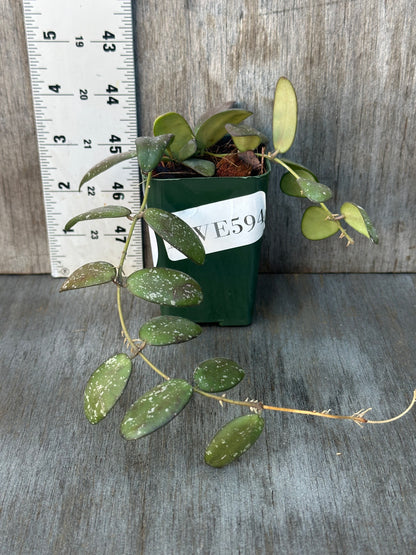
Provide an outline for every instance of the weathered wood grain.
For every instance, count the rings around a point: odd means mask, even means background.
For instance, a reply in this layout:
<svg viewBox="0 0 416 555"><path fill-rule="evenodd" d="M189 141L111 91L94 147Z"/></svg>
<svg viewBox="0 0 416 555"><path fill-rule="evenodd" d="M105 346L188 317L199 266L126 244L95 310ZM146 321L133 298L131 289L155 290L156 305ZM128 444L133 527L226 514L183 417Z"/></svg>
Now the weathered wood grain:
<svg viewBox="0 0 416 555"><path fill-rule="evenodd" d="M270 118L275 81L285 74L294 82L300 107L298 136L289 156L312 168L323 182L333 187L336 193L329 205L335 212L345 200L352 200L365 207L379 229L380 245L374 248L365 238L358 238L355 248L343 249L336 238L312 244L300 235L301 214L307 204L284 196L278 189L278 172L274 172L268 204L268 221L261 268L263 272L404 272L416 269L415 245L416 225L413 213L416 201L414 145L416 141L416 124L413 117L416 89L414 62L416 43L413 25L416 15L416 4L405 0L378 3L371 0L293 0L260 0L256 2L229 0L186 1L173 0L162 7L159 1L133 2L136 27L136 59L138 82L138 104L141 133L150 133L153 119L163 111L178 110L192 122L210 105L233 98L255 112L251 122L270 134ZM0 246L12 245L6 258L2 257L0 271L35 271L35 263L27 263L26 251L30 260L40 255L38 269L48 270L46 259L46 240L41 213L41 188L37 166L28 74L22 27L21 3L2 0L2 32L9 47L1 50L7 69L7 95L2 107L6 127L12 133L1 135L2 195L2 225ZM8 158L9 136L16 151L11 165ZM12 234L15 228L21 229L17 237Z"/></svg>
<svg viewBox="0 0 416 555"><path fill-rule="evenodd" d="M215 430L242 411L196 397L169 426L137 442L124 442L117 429L125 411L138 396L161 380L136 359L135 372L120 402L100 425L92 427L83 416L82 392L91 371L123 346L116 315L114 286L110 284L77 292L57 293L59 282L46 276L0 277L0 337L0 413L1 553L14 554L185 554L248 553L334 554L338 555L412 553L416 550L414 531L415 498L415 411L393 424L363 427L305 416L267 413L265 434L240 461L220 471L204 465L202 452ZM347 414L372 406L371 419L391 417L405 408L415 387L415 285L415 275L285 275L260 277L256 318L251 328L205 327L202 336L181 346L145 350L151 361L173 377L191 377L194 366L210 356L228 356L246 368L246 379L228 396L239 398L251 397L285 406ZM123 299L132 333L158 310L126 294Z"/></svg>

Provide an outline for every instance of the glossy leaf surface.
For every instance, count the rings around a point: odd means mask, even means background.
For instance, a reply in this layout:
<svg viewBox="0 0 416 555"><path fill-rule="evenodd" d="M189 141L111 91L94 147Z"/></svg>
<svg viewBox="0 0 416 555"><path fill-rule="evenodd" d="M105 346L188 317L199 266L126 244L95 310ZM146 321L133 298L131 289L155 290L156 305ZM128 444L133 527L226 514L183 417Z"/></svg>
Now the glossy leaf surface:
<svg viewBox="0 0 416 555"><path fill-rule="evenodd" d="M319 203L324 202L332 198L332 192L330 188L323 184L317 182L313 180L307 179L300 177L297 181L300 188L304 196L313 202Z"/></svg>
<svg viewBox="0 0 416 555"><path fill-rule="evenodd" d="M182 253L188 258L198 264L203 264L205 259L205 251L201 241L191 227L178 217L164 210L156 208L147 208L144 213L144 219L149 226L163 239Z"/></svg>
<svg viewBox="0 0 416 555"><path fill-rule="evenodd" d="M196 143L192 130L186 120L179 114L174 112L170 112L160 116L155 120L153 128L154 135L157 136L167 134L173 134L174 138L169 146L169 150L176 160L180 160L188 157L195 153L197 144Z"/></svg>
<svg viewBox="0 0 416 555"><path fill-rule="evenodd" d="M208 160L196 158L189 158L182 161L183 165L190 168L201 175L207 177L212 177L215 173L216 168L214 163Z"/></svg>
<svg viewBox="0 0 416 555"><path fill-rule="evenodd" d="M191 398L193 390L190 384L184 380L178 379L172 379L155 387L138 399L130 408L127 412L121 424L121 433L124 438L128 440L134 440L145 436L155 431L168 423L183 410Z"/></svg>
<svg viewBox="0 0 416 555"><path fill-rule="evenodd" d="M282 177L280 181L280 187L282 192L290 196L304 198L305 196L297 180L290 172L286 172ZM315 176L306 170L299 168L295 170L298 175L303 178L307 179L311 181L316 181Z"/></svg>
<svg viewBox="0 0 416 555"><path fill-rule="evenodd" d="M266 136L262 133L254 128L245 125L241 125L226 124L225 127L227 131L233 139L233 142L240 152L244 152L248 150L254 150L261 144L267 144L268 140Z"/></svg>
<svg viewBox="0 0 416 555"><path fill-rule="evenodd" d="M113 218L117 218L129 216L131 214L131 210L125 207L119 206L113 206L105 206L92 209L88 211L75 216L68 221L64 227L64 231L68 231L77 223L81 221L85 221L98 219Z"/></svg>
<svg viewBox="0 0 416 555"><path fill-rule="evenodd" d="M132 366L131 359L126 355L121 353L112 357L105 362L93 373L88 381L84 394L84 411L86 416L90 423L95 424L103 419L115 404L123 392L128 380L130 376Z"/></svg>
<svg viewBox="0 0 416 555"><path fill-rule="evenodd" d="M275 150L279 153L283 153L290 149L295 137L297 125L297 101L295 91L290 81L287 78L283 77L278 80L275 91L273 114L273 142Z"/></svg>
<svg viewBox="0 0 416 555"><path fill-rule="evenodd" d="M214 437L206 449L205 454L205 462L209 465L218 468L223 467L233 462L249 449L257 440L263 431L264 425L264 419L256 414L251 414L239 417L226 424Z"/></svg>
<svg viewBox="0 0 416 555"><path fill-rule="evenodd" d="M311 206L305 210L302 220L301 227L303 235L310 240L321 240L334 235L339 229L338 225L333 221L327 219L328 214L325 210L318 206Z"/></svg>
<svg viewBox="0 0 416 555"><path fill-rule="evenodd" d="M198 388L206 392L218 392L230 389L237 385L244 377L244 370L236 363L229 359L218 357L204 361L195 369L193 377Z"/></svg>
<svg viewBox="0 0 416 555"><path fill-rule="evenodd" d="M180 271L166 268L151 268L136 271L127 278L127 289L133 294L150 302L166 305L182 307L200 304L203 297L200 285L192 278L188 275Z"/></svg>
<svg viewBox="0 0 416 555"><path fill-rule="evenodd" d="M171 134L166 134L155 137L138 137L136 140L136 151L138 160L141 170L145 173L151 172L154 168L155 169L161 160L166 149L173 140L174 136Z"/></svg>
<svg viewBox="0 0 416 555"><path fill-rule="evenodd" d="M110 282L116 277L116 268L110 263L102 261L98 261L96 262L88 263L75 270L65 281L61 287L60 291L64 291L78 289Z"/></svg>
<svg viewBox="0 0 416 555"><path fill-rule="evenodd" d="M377 244L379 240L377 232L364 209L356 204L349 202L345 202L341 208L341 214L345 217L345 222L358 232L369 238L375 243Z"/></svg>
<svg viewBox="0 0 416 555"><path fill-rule="evenodd" d="M81 189L82 185L101 173L107 170L115 165L120 163L128 159L132 158L136 156L136 152L134 150L116 154L106 158L95 165L84 175L79 185L79 189Z"/></svg>
<svg viewBox="0 0 416 555"><path fill-rule="evenodd" d="M201 327L197 324L185 318L174 316L158 316L145 323L139 330L139 335L140 339L150 345L161 346L180 343L188 341L198 336L202 331Z"/></svg>
<svg viewBox="0 0 416 555"><path fill-rule="evenodd" d="M230 109L214 114L202 123L196 131L195 135L199 146L204 149L208 148L216 143L225 136L227 132L224 125L228 123L237 124L253 114L250 111L238 109Z"/></svg>

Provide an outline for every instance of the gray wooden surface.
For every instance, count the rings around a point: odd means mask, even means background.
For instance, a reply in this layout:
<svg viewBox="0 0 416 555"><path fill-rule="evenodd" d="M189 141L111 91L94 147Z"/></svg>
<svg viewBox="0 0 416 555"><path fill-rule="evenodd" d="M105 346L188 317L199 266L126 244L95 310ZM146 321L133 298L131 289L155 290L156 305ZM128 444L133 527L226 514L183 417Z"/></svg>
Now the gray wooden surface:
<svg viewBox="0 0 416 555"><path fill-rule="evenodd" d="M121 341L112 285L58 295L59 282L46 276L0 277L0 434L3 442L0 452L0 552L5 555L26 554L214 554L399 554L416 552L415 525L416 504L415 435L416 411L389 425L359 428L356 424L292 415L266 413L266 430L258 442L238 463L218 471L203 464L202 452L213 431L240 412L197 397L170 425L137 442L125 442L118 433L118 424L131 401L160 380L154 373L138 363L127 390L108 418L93 428L83 417L82 394L89 372L118 350ZM176 347L147 350L152 361L172 376L190 377L195 366L209 356L228 356L246 368L246 378L232 394L304 409L326 409L347 414L372 406L372 419L392 417L406 407L416 383L415 275L265 275L260 277L256 318L251 328L206 327L200 338ZM125 296L124 303L133 330L158 310Z"/></svg>
<svg viewBox="0 0 416 555"><path fill-rule="evenodd" d="M376 248L362 238L351 250L340 249L336 238L312 245L300 235L299 226L304 205L279 193L275 173L269 198L267 231L262 260L262 272L403 272L416 270L414 209L416 201L414 145L416 141L416 124L413 117L416 94L416 85L414 64L416 3L405 0L382 2L375 0L261 0L254 2L231 0L174 0L162 3L151 0L145 2L133 1L137 40L136 51L139 120L142 133L150 133L153 119L163 111L178 110L193 122L207 107L224 99L234 99L256 112L251 122L269 133L274 86L278 76L287 75L296 86L300 108L298 137L289 156L312 168L324 183L334 187L336 195L330 206L335 212L344 200L352 200L365 207L379 229L382 243ZM1 251L0 272L49 272L48 256L26 50L24 38L21 0L0 0L1 16L0 28L2 75L0 174Z"/></svg>

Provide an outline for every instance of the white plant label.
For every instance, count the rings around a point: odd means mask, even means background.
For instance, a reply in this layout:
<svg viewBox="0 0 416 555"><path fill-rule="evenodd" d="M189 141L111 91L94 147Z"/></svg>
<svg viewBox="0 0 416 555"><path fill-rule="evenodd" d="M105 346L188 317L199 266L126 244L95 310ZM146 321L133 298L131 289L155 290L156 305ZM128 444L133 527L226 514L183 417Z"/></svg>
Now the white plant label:
<svg viewBox="0 0 416 555"><path fill-rule="evenodd" d="M248 195L208 204L180 211L173 213L192 227L200 239L207 255L213 253L253 244L262 237L265 227L266 209L266 195L262 190ZM181 252L164 242L168 256L171 261L178 261L186 258ZM158 256L156 239L154 233L151 233L151 245L154 264L156 264Z"/></svg>

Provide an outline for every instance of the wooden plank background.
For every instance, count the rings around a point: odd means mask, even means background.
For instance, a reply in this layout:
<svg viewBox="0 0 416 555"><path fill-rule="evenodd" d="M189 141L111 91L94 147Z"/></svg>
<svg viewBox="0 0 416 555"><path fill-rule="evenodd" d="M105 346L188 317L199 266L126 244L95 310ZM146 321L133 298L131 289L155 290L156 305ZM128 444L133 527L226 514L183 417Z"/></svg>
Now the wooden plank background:
<svg viewBox="0 0 416 555"><path fill-rule="evenodd" d="M370 0L260 0L256 1L226 0L174 0L165 3L133 1L137 40L136 49L140 133L150 133L153 119L164 111L177 110L193 122L207 107L222 100L234 99L255 112L251 122L271 135L270 119L275 82L281 74L289 77L297 90L300 109L298 135L289 156L315 170L321 181L335 188L335 199L328 204L335 210L346 200L352 200L365 207L377 226L381 239L377 248L362 237L347 251L334 237L325 242L311 243L300 235L300 224L303 202L283 196L278 189L277 172L273 174L268 202L268 220L261 267L262 272L415 272L416 225L413 213L416 201L414 145L416 141L416 124L413 118L416 94L415 64L416 42L413 26L416 16L416 3L405 0L388 1ZM0 213L1 273L40 273L49 271L48 252L24 30L21 0L0 0L1 16L0 28L2 76L0 112L2 126L0 156L1 166Z"/></svg>
<svg viewBox="0 0 416 555"><path fill-rule="evenodd" d="M106 419L92 427L83 414L83 390L91 371L121 348L122 339L115 312L115 287L111 284L58 295L59 282L47 276L0 276L0 373L2 378L0 392L0 502L1 555L276 555L413 555L416 551L415 521L416 507L415 425L416 409L394 423L379 426L367 424L361 430L356 424L265 411L265 433L239 461L219 471L204 464L203 451L217 429L233 418L248 412L195 396L182 413L167 426L138 441L125 442L119 434L119 424L131 403L162 380L137 359L126 391ZM171 376L190 379L197 364L213 356L225 356L237 361L246 371L245 379L226 395L234 399L254 398L283 406L348 414L372 406L368 419L389 418L401 412L410 401L416 380L415 315L408 307L416 304L415 275L260 275L255 321L251 327L229 328L206 326L200 338L173 347L147 347L145 352L153 364ZM155 305L139 301L126 291L123 297L128 326L133 330L159 312Z"/></svg>

